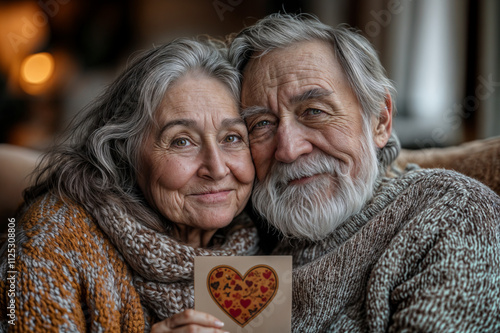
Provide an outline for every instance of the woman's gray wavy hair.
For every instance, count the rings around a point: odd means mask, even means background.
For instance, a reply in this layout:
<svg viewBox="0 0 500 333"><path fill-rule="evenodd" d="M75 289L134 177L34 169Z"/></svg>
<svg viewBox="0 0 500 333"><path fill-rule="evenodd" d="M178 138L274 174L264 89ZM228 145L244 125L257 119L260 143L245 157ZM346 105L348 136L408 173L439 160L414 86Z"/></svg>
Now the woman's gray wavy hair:
<svg viewBox="0 0 500 333"><path fill-rule="evenodd" d="M197 40L191 39L178 39L168 44L154 48L139 56L104 92L93 104L89 105L75 122L67 138L47 153L35 172L36 180L35 185L25 191L25 200L28 204L47 191L54 193L63 199L69 199L81 205L98 219L99 205L106 204L115 204L119 205L141 219L144 224L158 231L165 230L165 221L149 208L136 184L139 154L146 136L154 126L158 126L154 120L154 115L169 87L174 82L189 72L197 71L219 80L226 85L237 103L239 99L239 74L227 60L227 55L222 43L206 38Z"/></svg>
<svg viewBox="0 0 500 333"><path fill-rule="evenodd" d="M345 25L341 25L336 28L331 27L321 22L311 14L288 14L274 13L260 20L253 25L246 28L230 39L229 58L232 64L242 73L250 59L261 56L277 48L285 48L297 42L317 40L329 42L333 47L336 56L347 77L349 83L362 107L364 120L368 120L372 116L378 117L388 95L394 102L396 91L394 85L388 78L375 50L368 40L356 31ZM399 143L395 135L393 135L384 150L383 154L379 153L379 161L383 164L387 164L392 159L396 157L399 151Z"/></svg>

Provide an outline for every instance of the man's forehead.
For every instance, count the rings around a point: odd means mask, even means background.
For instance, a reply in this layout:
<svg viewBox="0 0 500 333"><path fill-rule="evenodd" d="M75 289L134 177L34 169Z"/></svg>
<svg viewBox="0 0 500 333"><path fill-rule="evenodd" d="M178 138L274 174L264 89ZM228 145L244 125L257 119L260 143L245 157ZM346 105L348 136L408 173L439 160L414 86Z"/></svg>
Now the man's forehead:
<svg viewBox="0 0 500 333"><path fill-rule="evenodd" d="M277 93L288 99L309 90L316 88L322 88L326 90L335 90L334 83L343 79L343 73L335 58L333 49L330 44L322 41L307 41L297 43L282 49L276 49L266 54L255 57L249 61L243 73L242 100L244 104L256 102L251 100L259 99L262 104L262 99L269 96L270 91L278 89ZM252 106L247 104L243 106Z"/></svg>
<svg viewBox="0 0 500 333"><path fill-rule="evenodd" d="M323 67L329 63L336 62L335 55L333 48L329 43L322 41L314 40L316 41L304 41L295 43L283 48L277 48L263 54L261 53L254 54L247 64L243 73L244 76L248 75L257 74L261 75L265 72L269 73L269 77L291 74L295 75L300 73L293 70L298 67L301 71L310 70L315 70L319 67Z"/></svg>

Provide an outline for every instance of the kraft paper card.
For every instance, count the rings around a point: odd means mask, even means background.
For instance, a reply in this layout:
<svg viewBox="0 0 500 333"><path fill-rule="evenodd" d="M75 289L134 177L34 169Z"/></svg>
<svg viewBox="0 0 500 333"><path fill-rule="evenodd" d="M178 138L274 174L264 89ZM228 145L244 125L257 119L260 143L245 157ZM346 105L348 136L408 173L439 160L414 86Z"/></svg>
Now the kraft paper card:
<svg viewBox="0 0 500 333"><path fill-rule="evenodd" d="M234 333L245 332L291 332L292 278L292 256L229 256L227 257L195 257L195 278L194 282L195 294L195 310L210 313L225 323L224 330Z"/></svg>

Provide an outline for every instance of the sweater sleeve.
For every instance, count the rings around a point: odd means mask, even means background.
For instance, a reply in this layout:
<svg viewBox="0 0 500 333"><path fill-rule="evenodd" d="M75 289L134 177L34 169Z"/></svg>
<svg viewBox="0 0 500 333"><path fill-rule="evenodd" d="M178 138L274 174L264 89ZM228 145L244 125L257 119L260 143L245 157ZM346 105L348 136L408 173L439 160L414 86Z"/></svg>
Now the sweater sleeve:
<svg viewBox="0 0 500 333"><path fill-rule="evenodd" d="M85 317L85 304L81 298L82 293L80 289L79 282L72 263L62 255L52 252L50 258L47 252L42 253L25 248L21 254L16 258L15 273L9 270L3 273L0 290L5 303L14 305L13 310L9 310L6 317L2 313L2 318L7 321L6 325L11 332L25 332L41 330L46 331L61 331L86 332ZM15 297L9 296L9 291L14 291ZM7 309L3 306L2 310Z"/></svg>
<svg viewBox="0 0 500 333"><path fill-rule="evenodd" d="M11 305L10 310L3 306L0 311L8 310L2 314L3 325L12 332L47 331L63 331L82 332L86 331L85 318L85 305L78 272L74 259L75 245L65 232L64 221L59 220L61 216L55 212L47 217L41 215L39 210L32 209L16 227L15 242L15 258L9 262L2 256L0 289L2 300L7 305Z"/></svg>
<svg viewBox="0 0 500 333"><path fill-rule="evenodd" d="M498 332L500 328L500 258L499 243L500 198L489 189L473 180L454 173L438 173L414 185L406 195L413 199L413 208L404 212L410 221L393 240L390 246L373 269L368 286L367 303L367 317L371 330L377 332Z"/></svg>
<svg viewBox="0 0 500 333"><path fill-rule="evenodd" d="M0 313L3 327L13 332L52 331L78 332L97 331L118 332L127 325L135 321L144 323L142 311L131 312L130 306L136 309L140 306L134 298L127 302L132 288L126 277L127 267L120 258L113 254L112 246L85 212L77 207L68 205L47 195L39 202L30 207L16 226L14 270L10 267L5 250L0 261ZM6 308L12 301L14 305L14 310ZM11 291L16 294L12 297ZM136 331L130 327L130 331Z"/></svg>

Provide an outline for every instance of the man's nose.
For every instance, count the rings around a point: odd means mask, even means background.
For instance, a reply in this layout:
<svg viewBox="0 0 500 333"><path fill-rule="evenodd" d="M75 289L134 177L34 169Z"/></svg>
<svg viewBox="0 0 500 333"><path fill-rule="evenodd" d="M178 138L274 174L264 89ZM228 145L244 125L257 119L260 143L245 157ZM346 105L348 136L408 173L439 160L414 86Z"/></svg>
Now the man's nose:
<svg viewBox="0 0 500 333"><path fill-rule="evenodd" d="M230 171L225 158L224 153L216 144L212 144L204 147L201 153L201 158L202 162L198 171L198 176L205 179L218 180L222 179L228 175Z"/></svg>
<svg viewBox="0 0 500 333"><path fill-rule="evenodd" d="M304 129L293 120L280 121L276 134L277 146L276 145L275 158L276 160L284 163L293 163L299 156L312 152L313 146L308 139Z"/></svg>

